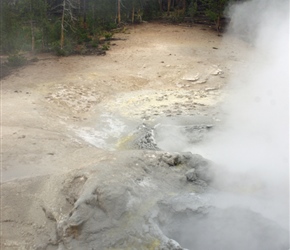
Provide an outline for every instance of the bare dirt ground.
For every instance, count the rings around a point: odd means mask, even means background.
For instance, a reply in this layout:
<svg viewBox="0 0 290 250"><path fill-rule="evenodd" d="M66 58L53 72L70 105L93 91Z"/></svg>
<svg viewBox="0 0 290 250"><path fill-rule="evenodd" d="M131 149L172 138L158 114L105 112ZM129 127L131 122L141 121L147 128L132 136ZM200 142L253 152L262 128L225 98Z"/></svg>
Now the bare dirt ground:
<svg viewBox="0 0 290 250"><path fill-rule="evenodd" d="M219 112L215 108L222 99L227 85L236 66L243 63L243 59L250 51L250 47L238 39L226 35L220 36L209 27L199 26L171 25L156 23L145 23L141 25L127 27L125 32L115 34L110 49L105 56L83 56L57 57L50 55L38 55L39 61L18 70L1 81L2 118L1 179L4 198L1 205L3 226L2 245L3 249L36 249L32 248L18 248L24 242L31 246L32 237L36 228L42 232L56 229L53 222L61 220L62 215L51 217L42 206L41 196L52 207L58 205L60 200L59 183L64 183L60 176L72 170L116 160L113 150L120 149L126 140L124 136L124 125L129 124L132 129L144 122L154 124L156 119L161 118L202 115L208 117L214 121L219 119ZM71 209L71 205L65 203L63 210L58 210L61 215L67 208ZM72 179L70 191L76 179ZM33 236L36 240L40 241L39 236ZM38 248L42 249L57 249L55 248ZM133 155L138 153L132 151Z"/></svg>
<svg viewBox="0 0 290 250"><path fill-rule="evenodd" d="M185 27L153 23L136 26L131 26L123 33L117 33L114 37L120 39L111 42L111 49L106 56L74 56L61 58L50 55L38 55L39 61L21 69L2 80L2 182L16 178L62 172L87 165L100 159L107 153L103 150L92 146L74 132L79 128L89 128L98 123L100 112L117 113L142 121L154 116L162 115L167 116L173 115L189 114L197 107L215 105L225 84L229 81L228 77L233 67L240 62L246 51L246 45L230 37L221 37L209 28L201 26Z"/></svg>

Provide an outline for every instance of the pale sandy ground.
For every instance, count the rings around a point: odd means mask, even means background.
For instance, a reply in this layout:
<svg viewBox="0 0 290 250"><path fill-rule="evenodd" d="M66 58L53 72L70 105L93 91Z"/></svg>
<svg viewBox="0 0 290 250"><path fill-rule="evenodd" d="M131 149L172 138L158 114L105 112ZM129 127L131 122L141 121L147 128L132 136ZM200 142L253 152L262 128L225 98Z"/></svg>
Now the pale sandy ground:
<svg viewBox="0 0 290 250"><path fill-rule="evenodd" d="M137 26L129 26L124 32L113 35L117 40L111 41L111 48L105 56L84 56L56 57L52 55L38 55L39 61L19 69L1 81L2 90L1 95L2 108L1 119L1 188L3 195L1 206L1 246L5 249L35 249L26 247L37 241L47 240L56 236L50 236L55 230L55 222L43 210L43 206L64 209L60 214L70 213L71 205L62 206L58 201L65 202L62 196L62 180L68 176L68 184L70 174L61 175L75 169L79 169L116 159L112 150L116 150L126 139L126 134L144 122L154 125L155 120L164 118L201 115L207 116L214 121L218 121L219 117L217 106L222 100L236 66L243 65L244 59L251 50L250 46L235 38L227 35L219 36L212 28L201 26L170 25L154 23L145 23Z"/></svg>
<svg viewBox="0 0 290 250"><path fill-rule="evenodd" d="M242 59L249 51L249 47L237 39L226 35L220 36L208 27L199 26L171 25L152 23L146 23L141 25L128 27L123 33L117 33L114 37L121 40L111 41L111 49L106 56L74 56L61 58L50 55L38 55L39 61L18 70L1 81L2 87L1 99L2 103L2 167L1 178L2 182L23 177L62 173L71 169L82 167L105 158L108 153L101 144L97 147L93 146L94 128L100 120L100 115L107 117L117 114L140 123L144 121L150 121L156 116L169 116L194 114L204 111L218 102L224 87L230 80L229 76L232 72L235 66L242 63ZM104 121L104 126L108 126L108 121Z"/></svg>
<svg viewBox="0 0 290 250"><path fill-rule="evenodd" d="M200 26L172 25L156 23L143 23L142 25L126 27L125 32L115 34L110 49L105 56L83 56L57 57L48 54L38 55L39 61L19 69L1 81L1 159L0 250L39 249L53 250L68 249L159 249L155 240L150 246L139 240L143 237L143 230L136 239L140 244L135 248L125 244L121 248L118 242L119 238L127 240L127 232L139 232L136 228L148 225L145 214L157 208L153 202L161 201L183 192L197 192L191 184L187 184L182 168L160 167L160 157L168 156L166 152L152 151L128 150L126 142L130 141L130 133L139 125L143 123L153 126L161 122L162 135L166 136L166 122L198 117L218 123L223 117L219 107L229 92L227 87L231 85L232 75L246 65L247 58L254 48L239 39L226 34L220 36L210 27ZM107 238L107 248L98 248L69 247L86 242L83 238L77 239L78 231L71 231L69 235L64 235L73 211L77 210L80 201L86 202L87 190L91 196L90 184L101 192L97 193L98 204L90 208L103 216L88 218L97 221L92 225L94 236L102 238L93 242L96 246ZM107 229L107 219L115 213L102 214L102 202L108 207L122 212L126 211L135 218L129 225L127 218L118 219L117 226ZM141 201L131 210L123 210L118 205L130 203L133 199ZM128 187L134 190L132 197L125 202ZM269 238L267 242L276 242L275 234ZM147 166L150 171L143 170L142 165ZM95 229L95 225L100 229L100 235ZM66 242L69 248L61 248ZM154 235L151 230L148 239ZM113 231L115 238L110 238Z"/></svg>
<svg viewBox="0 0 290 250"><path fill-rule="evenodd" d="M62 214L69 213L72 205L68 205L62 197L63 181L69 183L72 177L67 173L71 170L83 168L116 159L112 150L121 149L128 133L143 122L154 125L158 119L174 117L183 117L200 115L206 116L213 121L219 121L218 105L226 93L225 88L229 83L236 66L242 65L251 48L243 42L228 35L219 36L210 27L145 23L141 25L127 27L124 32L115 34L110 49L105 56L83 56L57 57L48 54L38 55L39 61L19 69L1 81L2 90L1 95L2 108L1 117L1 188L3 195L1 206L1 248L6 249L34 249L32 245L36 242L48 242L56 236L50 236L55 230L55 219L51 219L46 209L64 209L53 218L61 218ZM136 154L136 151L127 151L125 156ZM74 178L68 191L74 190Z"/></svg>

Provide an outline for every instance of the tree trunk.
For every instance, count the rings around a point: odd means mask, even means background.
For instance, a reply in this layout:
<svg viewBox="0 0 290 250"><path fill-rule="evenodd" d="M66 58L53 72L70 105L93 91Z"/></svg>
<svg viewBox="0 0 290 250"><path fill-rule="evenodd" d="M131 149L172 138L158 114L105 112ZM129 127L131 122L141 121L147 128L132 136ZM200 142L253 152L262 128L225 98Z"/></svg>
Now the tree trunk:
<svg viewBox="0 0 290 250"><path fill-rule="evenodd" d="M121 0L118 0L118 24L122 23L121 22Z"/></svg>
<svg viewBox="0 0 290 250"><path fill-rule="evenodd" d="M183 15L185 13L186 9L186 0L183 0Z"/></svg>
<svg viewBox="0 0 290 250"><path fill-rule="evenodd" d="M132 13L132 23L134 23L135 9L133 4Z"/></svg>
<svg viewBox="0 0 290 250"><path fill-rule="evenodd" d="M86 29L87 29L87 25L86 10L86 0L84 0L83 5L83 28Z"/></svg>
<svg viewBox="0 0 290 250"><path fill-rule="evenodd" d="M66 5L65 7L66 0L63 0L63 10L62 14L61 29L61 35L60 44L60 48L63 49L64 45L64 25L65 13L65 9Z"/></svg>
<svg viewBox="0 0 290 250"><path fill-rule="evenodd" d="M222 9L223 9L222 6L221 0L219 0L218 3L218 16L216 22L216 28L219 33L221 28L221 23Z"/></svg>
<svg viewBox="0 0 290 250"><path fill-rule="evenodd" d="M30 14L31 20L30 18L31 32L31 49L32 53L34 53L35 47L35 38L34 25L32 15L33 17L32 10L32 3L30 0Z"/></svg>
<svg viewBox="0 0 290 250"><path fill-rule="evenodd" d="M45 45L44 31L44 28L42 28L42 51L44 51Z"/></svg>
<svg viewBox="0 0 290 250"><path fill-rule="evenodd" d="M170 11L171 5L171 0L167 0L167 14L168 16Z"/></svg>
<svg viewBox="0 0 290 250"><path fill-rule="evenodd" d="M216 28L217 32L220 32L221 30L221 16L219 15L216 21Z"/></svg>
<svg viewBox="0 0 290 250"><path fill-rule="evenodd" d="M160 11L161 13L163 11L162 6L162 0L158 0Z"/></svg>
<svg viewBox="0 0 290 250"><path fill-rule="evenodd" d="M33 20L30 21L31 25L31 39L32 37L31 44L31 50L33 54L35 50L35 38L34 25Z"/></svg>
<svg viewBox="0 0 290 250"><path fill-rule="evenodd" d="M92 8L93 14L93 19L92 26L92 30L95 31L95 2L93 2L93 10Z"/></svg>

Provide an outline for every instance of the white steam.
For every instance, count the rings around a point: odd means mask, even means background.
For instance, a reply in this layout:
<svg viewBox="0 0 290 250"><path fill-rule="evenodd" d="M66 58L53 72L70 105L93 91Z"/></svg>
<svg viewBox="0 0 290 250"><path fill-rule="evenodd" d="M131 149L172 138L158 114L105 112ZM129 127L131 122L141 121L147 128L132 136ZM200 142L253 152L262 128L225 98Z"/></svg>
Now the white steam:
<svg viewBox="0 0 290 250"><path fill-rule="evenodd" d="M287 235L289 231L289 0L253 0L231 6L229 10L231 25L229 31L252 45L253 51L251 55L243 66L236 70L238 72L230 78L228 90L229 97L224 103L221 108L223 114L221 123L212 130L202 142L194 145L190 144L179 146L182 150L200 154L216 163L216 179L214 184L218 191L211 195L215 206L224 209L235 207L256 213L266 220L259 225L254 221L249 212L234 213L230 216L221 217L218 222L212 216L208 227L214 236L220 234L219 239L207 237L201 243L201 247L196 246L196 239L200 239L206 232L199 236L199 228L195 236L190 233L184 241L190 249L229 249L222 247L223 242L236 245L230 249L249 249L253 250L270 249L289 249L289 239ZM272 238L269 242L276 243L276 247L264 244L267 229L266 222L267 218L282 229L283 233L277 229L273 229L270 234ZM183 227L186 231L193 232L195 223ZM236 226L228 227L227 221L233 221ZM246 240L250 242L246 248L243 234L247 235ZM212 232L212 227L216 225L220 229ZM235 230L240 227L244 231ZM231 238L237 239L231 242Z"/></svg>
<svg viewBox="0 0 290 250"><path fill-rule="evenodd" d="M238 35L252 44L254 48L253 53L244 67L239 69L237 74L232 77L229 84L229 97L222 108L225 114L222 125L202 143L199 148L201 154L223 167L225 171L217 174L217 186L248 193L252 199L255 195L263 193L263 201L267 202L262 204L259 199L255 207L252 200L250 205L243 198L243 205L250 207L275 220L286 229L289 225L289 5L289 1L254 0L230 7L231 25L230 31ZM227 203L239 203L227 197ZM188 149L196 153L196 148Z"/></svg>

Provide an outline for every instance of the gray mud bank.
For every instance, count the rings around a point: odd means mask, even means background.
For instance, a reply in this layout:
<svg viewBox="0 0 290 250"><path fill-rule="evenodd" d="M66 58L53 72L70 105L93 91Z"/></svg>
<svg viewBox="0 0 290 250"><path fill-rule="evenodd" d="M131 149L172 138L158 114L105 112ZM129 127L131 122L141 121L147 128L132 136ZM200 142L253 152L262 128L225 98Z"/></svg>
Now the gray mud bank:
<svg viewBox="0 0 290 250"><path fill-rule="evenodd" d="M287 232L272 221L249 209L236 207L222 208L215 207L210 198L209 193L215 192L212 186L215 165L201 156L189 153L171 153L162 151L146 150L130 150L132 151L113 152L99 164L90 166L61 175L53 175L8 182L2 185L2 198L5 203L2 212L3 235L6 240L2 242L1 249L47 249L51 250L80 249L156 249L172 250L191 249L203 250L210 249L248 249L252 250L263 249L286 249L287 243ZM12 190L15 195L11 195Z"/></svg>

